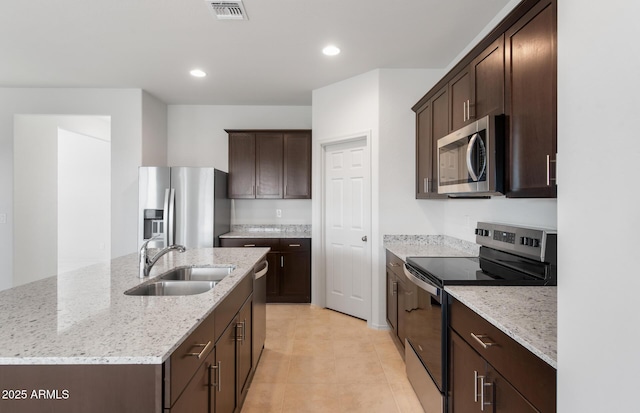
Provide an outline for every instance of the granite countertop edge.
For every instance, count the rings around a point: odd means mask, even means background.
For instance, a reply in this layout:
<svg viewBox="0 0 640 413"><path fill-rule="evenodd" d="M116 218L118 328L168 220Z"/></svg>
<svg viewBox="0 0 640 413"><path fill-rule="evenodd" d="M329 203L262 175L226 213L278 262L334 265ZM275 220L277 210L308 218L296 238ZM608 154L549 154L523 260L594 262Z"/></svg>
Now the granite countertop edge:
<svg viewBox="0 0 640 413"><path fill-rule="evenodd" d="M149 277L141 280L138 276L138 258L136 253L113 259L107 263L94 265L6 290L0 292L0 365L162 364L238 284L253 273L254 266L267 255L269 248L203 248L187 250L184 254L170 253L158 260ZM201 294L186 296L128 296L123 293L139 285L157 281L158 277L172 268L192 265L217 266L232 264L237 267L210 291Z"/></svg>
<svg viewBox="0 0 640 413"><path fill-rule="evenodd" d="M445 291L551 366L557 370L557 287L543 286L528 286L524 287L504 286L446 286Z"/></svg>

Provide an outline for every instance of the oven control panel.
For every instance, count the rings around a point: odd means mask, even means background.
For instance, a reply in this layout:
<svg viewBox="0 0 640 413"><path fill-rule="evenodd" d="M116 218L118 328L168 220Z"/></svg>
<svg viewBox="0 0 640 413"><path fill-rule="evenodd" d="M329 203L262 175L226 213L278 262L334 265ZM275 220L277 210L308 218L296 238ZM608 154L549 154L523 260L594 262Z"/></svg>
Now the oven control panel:
<svg viewBox="0 0 640 413"><path fill-rule="evenodd" d="M520 255L543 262L552 262L556 260L557 231L548 229L536 228L520 226L514 226L506 224L479 222L475 230L476 242L481 245L495 249Z"/></svg>

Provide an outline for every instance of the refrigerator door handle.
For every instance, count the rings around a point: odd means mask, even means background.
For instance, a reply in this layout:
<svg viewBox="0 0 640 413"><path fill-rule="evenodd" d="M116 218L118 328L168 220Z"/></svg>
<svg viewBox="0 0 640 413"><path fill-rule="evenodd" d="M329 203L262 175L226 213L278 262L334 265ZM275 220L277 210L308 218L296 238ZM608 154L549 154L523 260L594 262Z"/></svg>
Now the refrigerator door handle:
<svg viewBox="0 0 640 413"><path fill-rule="evenodd" d="M164 247L169 246L169 235L168 231L170 223L169 219L169 215L170 189L165 189L165 192L163 208L163 235Z"/></svg>
<svg viewBox="0 0 640 413"><path fill-rule="evenodd" d="M168 232L168 237L166 247L170 246L175 244L175 189L171 187L170 192L168 206L168 225L169 223Z"/></svg>

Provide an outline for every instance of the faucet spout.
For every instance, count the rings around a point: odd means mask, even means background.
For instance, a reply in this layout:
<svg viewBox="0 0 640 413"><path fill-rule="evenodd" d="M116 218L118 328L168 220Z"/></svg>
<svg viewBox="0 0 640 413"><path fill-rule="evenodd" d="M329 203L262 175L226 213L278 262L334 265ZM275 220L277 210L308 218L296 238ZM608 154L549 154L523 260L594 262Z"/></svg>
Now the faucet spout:
<svg viewBox="0 0 640 413"><path fill-rule="evenodd" d="M139 256L139 261L140 265L139 270L139 277L142 278L148 276L152 268L158 260L160 258L167 253L174 250L182 253L186 251L185 247L181 245L171 245L157 252L154 256L150 258L148 254L148 242L155 238L151 238L143 243L140 249Z"/></svg>

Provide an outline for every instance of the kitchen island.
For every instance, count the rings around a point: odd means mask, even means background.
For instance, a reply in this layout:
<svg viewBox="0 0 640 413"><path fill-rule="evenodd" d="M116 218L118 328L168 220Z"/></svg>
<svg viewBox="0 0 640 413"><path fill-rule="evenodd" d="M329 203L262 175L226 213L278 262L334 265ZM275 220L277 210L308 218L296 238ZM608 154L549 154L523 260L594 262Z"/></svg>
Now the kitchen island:
<svg viewBox="0 0 640 413"><path fill-rule="evenodd" d="M133 254L114 259L108 263L95 265L0 292L0 411L21 413L34 411L67 412L83 411L158 412L167 407L165 383L166 369L175 351L209 318L213 324L213 311L241 286L247 285L251 295L254 267L265 258L268 249L206 248L166 254L154 266L149 277L138 279L138 256ZM231 264L236 268L208 292L187 296L131 296L123 293L153 279L173 268L183 266L221 266Z"/></svg>

